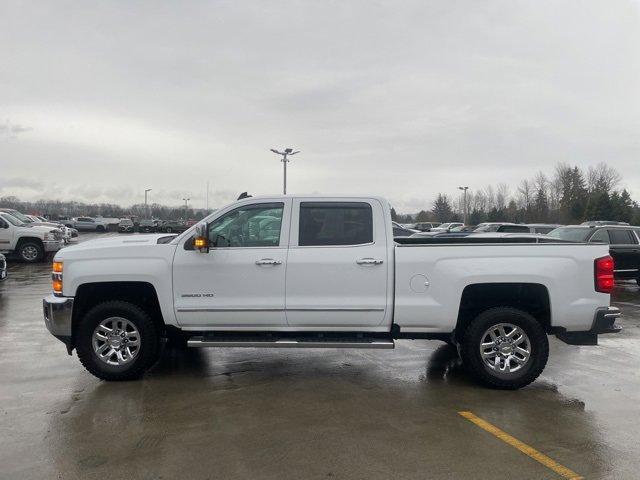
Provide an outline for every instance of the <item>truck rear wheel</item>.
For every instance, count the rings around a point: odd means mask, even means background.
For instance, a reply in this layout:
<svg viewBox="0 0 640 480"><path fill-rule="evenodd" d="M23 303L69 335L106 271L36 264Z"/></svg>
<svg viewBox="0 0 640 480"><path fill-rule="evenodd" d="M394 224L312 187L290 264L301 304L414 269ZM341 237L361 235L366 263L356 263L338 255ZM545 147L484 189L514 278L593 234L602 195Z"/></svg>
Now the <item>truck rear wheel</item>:
<svg viewBox="0 0 640 480"><path fill-rule="evenodd" d="M526 386L538 377L547 363L549 348L547 335L541 324L532 316L526 312L510 307L500 307L487 310L476 317L467 328L462 339L460 351L464 364L474 377L484 384L494 388L505 389L517 389Z"/></svg>
<svg viewBox="0 0 640 480"><path fill-rule="evenodd" d="M124 301L108 301L92 307L80 321L75 339L75 343L79 359L85 368L96 377L109 381L129 380L138 378L157 361L160 351L160 332L150 316L140 306Z"/></svg>
<svg viewBox="0 0 640 480"><path fill-rule="evenodd" d="M41 244L35 241L27 240L20 244L18 251L20 258L25 262L30 263L34 263L42 261L44 257L44 249Z"/></svg>

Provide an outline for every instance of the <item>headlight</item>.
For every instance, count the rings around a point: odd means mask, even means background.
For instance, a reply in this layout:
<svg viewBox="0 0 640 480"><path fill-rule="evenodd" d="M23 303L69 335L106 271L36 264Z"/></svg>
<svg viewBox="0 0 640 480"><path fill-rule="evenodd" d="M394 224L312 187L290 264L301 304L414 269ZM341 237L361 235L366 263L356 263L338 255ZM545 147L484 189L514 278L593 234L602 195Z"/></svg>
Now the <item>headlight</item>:
<svg viewBox="0 0 640 480"><path fill-rule="evenodd" d="M44 238L45 241L54 241L55 239L55 234L52 232L48 232L50 233L45 233Z"/></svg>

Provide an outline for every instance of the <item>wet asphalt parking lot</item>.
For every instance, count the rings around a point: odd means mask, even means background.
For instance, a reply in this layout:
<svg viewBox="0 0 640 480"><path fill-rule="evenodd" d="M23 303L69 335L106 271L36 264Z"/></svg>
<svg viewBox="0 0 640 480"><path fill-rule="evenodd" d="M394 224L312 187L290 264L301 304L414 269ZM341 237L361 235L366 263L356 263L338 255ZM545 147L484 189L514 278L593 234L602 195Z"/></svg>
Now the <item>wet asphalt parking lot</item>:
<svg viewBox="0 0 640 480"><path fill-rule="evenodd" d="M398 341L394 350L197 349L183 351L166 348L159 363L139 382L105 383L86 373L75 356L69 358L63 344L48 334L42 319L41 299L50 292L50 263L28 265L9 262L9 278L0 285L0 478L15 479L75 478L208 479L386 479L517 478L521 479L564 478L561 469L552 470L458 414L466 410L557 462L567 479L574 473L588 479L640 479L640 289L634 282L619 283L613 296L614 304L622 308L624 331L618 335L602 336L598 347L567 346L552 337L549 364L540 378L530 386L516 392L488 390L473 383L459 364L455 350L437 341ZM95 235L80 235L82 241Z"/></svg>

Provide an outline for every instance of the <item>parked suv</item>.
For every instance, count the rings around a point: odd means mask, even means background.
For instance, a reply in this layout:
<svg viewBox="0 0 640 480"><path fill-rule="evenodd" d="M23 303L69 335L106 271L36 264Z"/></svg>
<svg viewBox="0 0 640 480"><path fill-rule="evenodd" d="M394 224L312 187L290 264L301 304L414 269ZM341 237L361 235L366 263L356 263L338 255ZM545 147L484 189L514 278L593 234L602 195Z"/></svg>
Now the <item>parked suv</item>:
<svg viewBox="0 0 640 480"><path fill-rule="evenodd" d="M615 268L614 273L616 279L635 279L640 286L640 227L636 227L620 225L602 225L598 226L576 225L561 227L554 230L547 235L558 239L581 242L609 244L610 253L614 260Z"/></svg>
<svg viewBox="0 0 640 480"><path fill-rule="evenodd" d="M143 219L142 221L141 219L138 227L138 231L142 233L154 233L156 230L156 226L153 220L149 219Z"/></svg>
<svg viewBox="0 0 640 480"><path fill-rule="evenodd" d="M168 220L161 223L158 227L158 231L168 233L181 233L187 229L186 225L182 221L176 220Z"/></svg>
<svg viewBox="0 0 640 480"><path fill-rule="evenodd" d="M134 224L132 220L128 218L127 218L120 220L120 221L118 225L118 232L123 233L133 233L134 231Z"/></svg>
<svg viewBox="0 0 640 480"><path fill-rule="evenodd" d="M68 221L64 221L65 225L70 226L80 231L92 231L100 233L108 231L108 223L104 220L88 217L78 217Z"/></svg>

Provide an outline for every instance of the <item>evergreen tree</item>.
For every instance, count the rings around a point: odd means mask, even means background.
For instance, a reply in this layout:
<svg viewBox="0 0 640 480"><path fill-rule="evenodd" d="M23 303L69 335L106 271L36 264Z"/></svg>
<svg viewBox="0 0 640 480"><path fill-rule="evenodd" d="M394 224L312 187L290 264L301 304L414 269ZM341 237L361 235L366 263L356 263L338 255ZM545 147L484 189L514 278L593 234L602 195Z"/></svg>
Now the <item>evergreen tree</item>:
<svg viewBox="0 0 640 480"><path fill-rule="evenodd" d="M450 202L446 194L439 193L437 198L433 205L432 211L436 218L440 222L448 222L452 220L454 216L452 207Z"/></svg>
<svg viewBox="0 0 640 480"><path fill-rule="evenodd" d="M610 197L607 192L595 190L591 193L589 197L585 211L585 218L588 220L611 220L613 216Z"/></svg>

